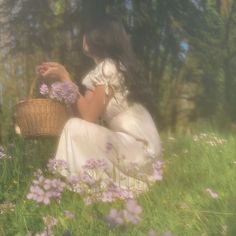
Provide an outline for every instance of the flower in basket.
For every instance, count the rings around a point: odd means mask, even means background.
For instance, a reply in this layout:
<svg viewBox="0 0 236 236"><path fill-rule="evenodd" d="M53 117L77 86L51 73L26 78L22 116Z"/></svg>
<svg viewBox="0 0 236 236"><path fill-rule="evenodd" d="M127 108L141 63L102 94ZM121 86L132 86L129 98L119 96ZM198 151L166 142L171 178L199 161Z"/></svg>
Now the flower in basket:
<svg viewBox="0 0 236 236"><path fill-rule="evenodd" d="M40 90L40 94L41 94L50 98L57 101L66 103L67 104L71 104L76 102L77 97L79 93L79 90L77 86L73 83L69 81L65 81L63 82L56 82L52 83L51 87L49 89L48 85L44 84L41 85Z"/></svg>

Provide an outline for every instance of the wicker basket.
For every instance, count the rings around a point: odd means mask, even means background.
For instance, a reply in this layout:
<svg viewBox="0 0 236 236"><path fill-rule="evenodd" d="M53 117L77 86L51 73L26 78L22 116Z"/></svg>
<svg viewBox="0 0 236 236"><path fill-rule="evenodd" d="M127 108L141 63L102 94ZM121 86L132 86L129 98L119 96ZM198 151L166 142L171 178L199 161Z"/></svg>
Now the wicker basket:
<svg viewBox="0 0 236 236"><path fill-rule="evenodd" d="M20 133L26 138L35 138L43 136L59 136L64 126L66 121L68 120L69 116L67 109L65 105L59 102L50 99L32 98L33 89L35 88L36 78L32 84L30 90L29 95L27 100L17 103L15 108L16 110L16 123L20 129Z"/></svg>

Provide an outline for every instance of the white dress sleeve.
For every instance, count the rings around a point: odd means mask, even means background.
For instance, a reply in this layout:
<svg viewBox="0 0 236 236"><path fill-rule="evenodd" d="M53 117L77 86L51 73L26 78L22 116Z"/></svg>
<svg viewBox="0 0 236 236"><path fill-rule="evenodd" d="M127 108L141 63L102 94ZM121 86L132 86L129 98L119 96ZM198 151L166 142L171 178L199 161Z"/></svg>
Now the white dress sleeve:
<svg viewBox="0 0 236 236"><path fill-rule="evenodd" d="M84 78L82 81L82 84L89 89L93 91L94 91L96 86L99 85L104 85L105 87L105 94L108 95L109 93L109 87L112 89L114 93L120 90L122 86L121 86L124 81L122 74L118 71L116 66L114 62L110 59L105 59L105 60L97 65L94 70L90 71ZM105 105L105 101L104 99L104 103Z"/></svg>

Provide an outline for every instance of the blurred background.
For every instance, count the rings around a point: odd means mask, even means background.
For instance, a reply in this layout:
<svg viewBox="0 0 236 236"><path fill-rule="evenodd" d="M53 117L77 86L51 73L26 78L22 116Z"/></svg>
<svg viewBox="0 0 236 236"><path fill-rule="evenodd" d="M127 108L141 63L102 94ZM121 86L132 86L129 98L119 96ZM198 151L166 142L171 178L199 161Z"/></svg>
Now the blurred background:
<svg viewBox="0 0 236 236"><path fill-rule="evenodd" d="M94 15L109 12L119 15L123 20L130 35L137 57L145 68L144 84L139 88L148 90L154 107L152 114L157 123L160 130L167 131L171 133L189 133L196 124L206 124L222 130L236 130L236 26L236 0L101 0L0 0L0 93L1 115L1 138L6 141L15 135L14 124L14 107L17 101L26 99L30 85L35 76L35 66L45 61L56 61L65 65L78 85L83 77L93 65L90 59L84 56L81 50L81 26L85 20Z"/></svg>

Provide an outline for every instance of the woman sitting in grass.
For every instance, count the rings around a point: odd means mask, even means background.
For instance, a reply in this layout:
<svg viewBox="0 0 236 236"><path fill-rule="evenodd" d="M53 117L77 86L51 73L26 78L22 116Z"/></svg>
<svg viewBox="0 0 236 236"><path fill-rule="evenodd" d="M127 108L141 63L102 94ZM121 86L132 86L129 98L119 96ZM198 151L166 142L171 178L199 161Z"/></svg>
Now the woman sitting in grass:
<svg viewBox="0 0 236 236"><path fill-rule="evenodd" d="M121 22L114 16L105 15L97 19L84 30L83 41L83 50L86 55L93 59L95 66L83 79L82 83L87 89L83 95L79 93L74 107L76 111L77 117L69 119L65 125L60 137L56 154L54 159L67 161L68 169L61 172L62 175L69 176L79 175L89 160L93 159L94 163L89 162L91 166L100 163L100 165L106 163L107 168L104 167L103 180L110 179L115 183L122 187L132 190L137 194L146 190L150 183L152 183L157 179L161 179L161 175L153 170L153 163L161 159L161 147L160 138L155 124L147 108L142 104L143 100L140 96L140 91L144 88L136 87L141 78L139 71L139 67L136 62L128 36ZM69 81L73 83L67 70L60 64L53 62L47 62L41 64L38 68L39 74L46 79L56 75L61 81ZM99 118L103 119L106 125L99 125Z"/></svg>

